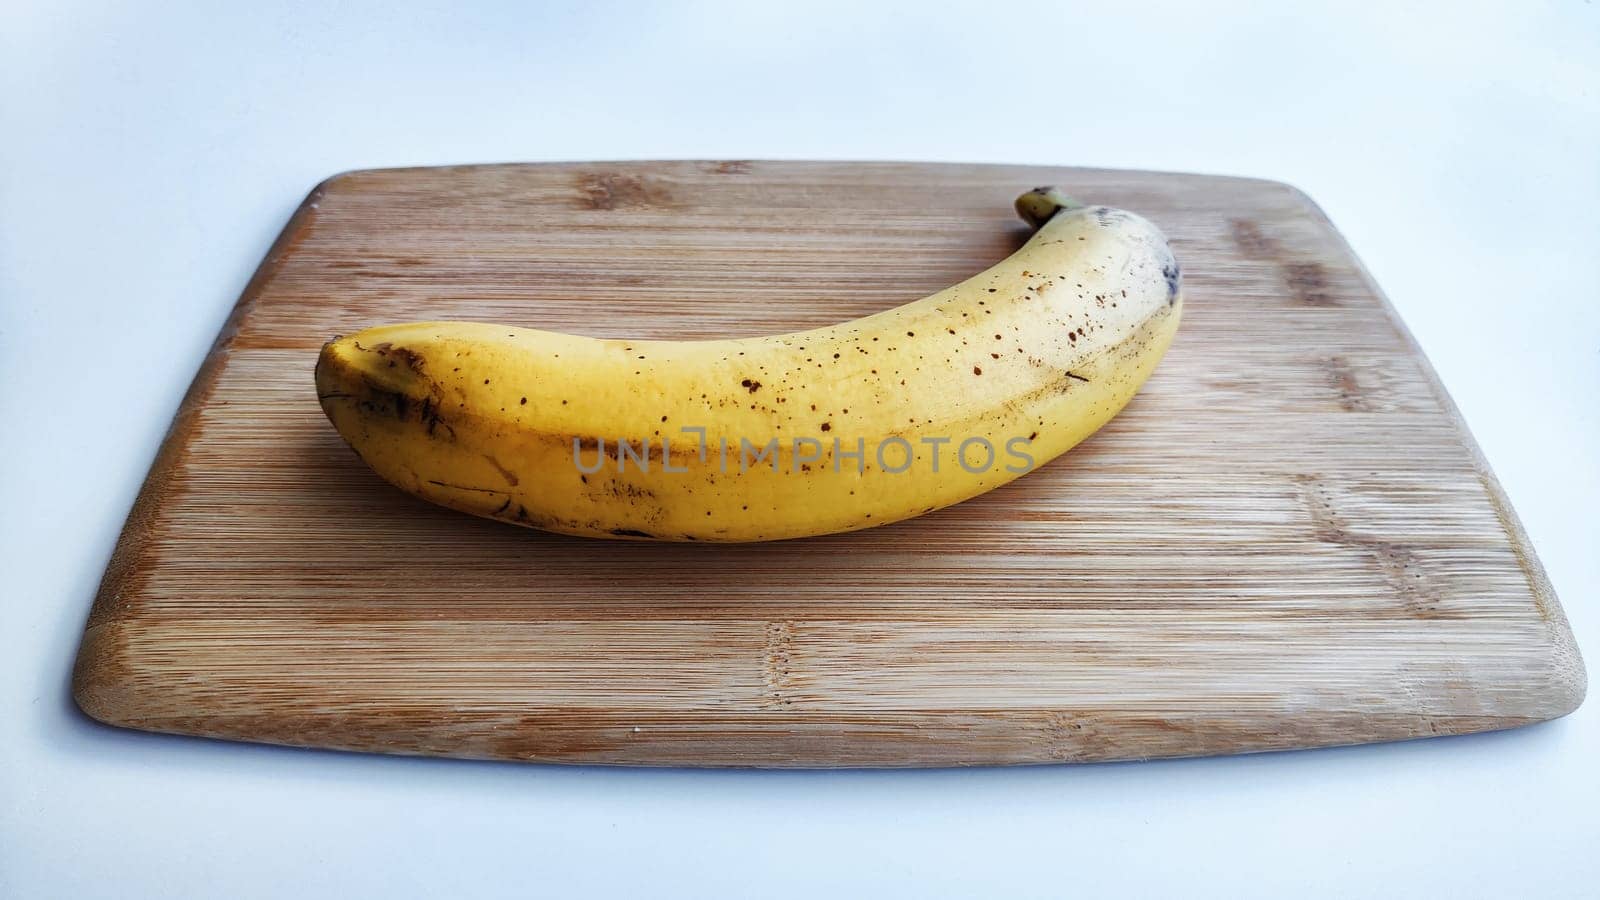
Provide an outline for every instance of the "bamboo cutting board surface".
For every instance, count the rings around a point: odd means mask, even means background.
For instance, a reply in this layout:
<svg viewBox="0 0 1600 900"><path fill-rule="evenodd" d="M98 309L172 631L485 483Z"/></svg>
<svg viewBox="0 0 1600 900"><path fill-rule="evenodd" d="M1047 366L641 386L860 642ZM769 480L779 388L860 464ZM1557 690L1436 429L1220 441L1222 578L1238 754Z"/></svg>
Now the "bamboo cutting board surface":
<svg viewBox="0 0 1600 900"><path fill-rule="evenodd" d="M1188 175L971 165L680 162L490 166L353 172L318 185L294 216L247 289L186 398L126 527L88 621L73 687L81 708L104 722L149 730L352 750L565 762L794 766L917 766L1125 759L1344 744L1503 728L1565 715L1582 700L1585 673L1562 612L1516 519L1426 362L1333 226L1306 197L1280 183ZM381 322L442 318L497 321L604 337L695 338L757 335L820 326L895 306L967 277L1012 252L1027 235L1009 207L1017 193L1041 183L1144 214L1166 230L1185 269L1186 315L1173 351L1126 413L1069 455L991 494L906 523L827 538L733 546L598 542L528 531L431 507L380 482L336 436L316 401L311 370L323 340Z"/></svg>

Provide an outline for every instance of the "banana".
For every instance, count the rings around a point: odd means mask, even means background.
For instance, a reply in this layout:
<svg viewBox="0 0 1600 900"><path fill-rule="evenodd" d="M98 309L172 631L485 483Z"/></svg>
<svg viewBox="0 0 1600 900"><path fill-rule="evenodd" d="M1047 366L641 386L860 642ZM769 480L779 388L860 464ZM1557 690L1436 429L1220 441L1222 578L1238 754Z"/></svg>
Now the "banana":
<svg viewBox="0 0 1600 900"><path fill-rule="evenodd" d="M907 305L835 326L763 338L677 342L598 339L492 324L425 322L380 326L329 341L315 366L319 401L335 428L378 475L418 497L456 510L550 531L594 537L694 541L755 541L819 535L891 523L954 504L1006 483L1072 448L1119 412L1149 376L1173 339L1182 309L1179 268L1162 233L1146 220L1116 208L1080 205L1053 188L1039 188L1018 198L1017 211L1038 230L1020 250L979 275Z"/></svg>

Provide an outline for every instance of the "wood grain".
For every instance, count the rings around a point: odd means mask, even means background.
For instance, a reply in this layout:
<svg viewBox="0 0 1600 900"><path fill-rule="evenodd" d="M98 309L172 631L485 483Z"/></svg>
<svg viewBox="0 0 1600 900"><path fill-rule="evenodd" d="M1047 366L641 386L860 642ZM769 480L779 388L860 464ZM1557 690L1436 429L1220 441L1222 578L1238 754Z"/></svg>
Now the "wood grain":
<svg viewBox="0 0 1600 900"><path fill-rule="evenodd" d="M916 164L679 162L494 166L352 172L317 186L264 260L185 400L127 525L89 619L73 685L79 705L98 720L141 729L353 750L566 762L788 766L915 766L1125 759L1343 744L1502 728L1565 715L1583 699L1585 672L1560 608L1519 524L1425 360L1334 228L1305 196L1282 184L1241 179L1095 170ZM889 308L961 279L1012 252L1026 234L1009 209L1018 191L1046 183L1148 216L1167 232L1186 269L1186 318L1172 353L1127 412L1075 452L996 492L914 521L849 535L756 545L710 546L594 542L516 529L425 505L383 484L342 444L317 407L311 368L326 338L382 322L434 318L493 320L599 336L682 338L762 334L816 326Z"/></svg>

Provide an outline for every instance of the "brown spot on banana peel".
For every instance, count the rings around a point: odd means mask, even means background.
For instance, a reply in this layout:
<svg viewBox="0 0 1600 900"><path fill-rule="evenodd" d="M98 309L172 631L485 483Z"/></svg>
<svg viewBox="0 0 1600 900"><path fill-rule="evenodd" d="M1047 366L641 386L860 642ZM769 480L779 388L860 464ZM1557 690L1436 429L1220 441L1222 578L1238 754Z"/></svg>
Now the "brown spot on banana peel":
<svg viewBox="0 0 1600 900"><path fill-rule="evenodd" d="M370 352L402 364L415 373L422 374L424 366L424 360L422 356L409 348L395 346L389 342L384 342L377 344L370 348L365 348L358 342L351 343L358 350ZM330 345L339 339L335 338Z"/></svg>
<svg viewBox="0 0 1600 900"><path fill-rule="evenodd" d="M620 499L625 498L631 501L655 500L656 494L650 490L627 482L612 480L609 484L607 492L609 496Z"/></svg>

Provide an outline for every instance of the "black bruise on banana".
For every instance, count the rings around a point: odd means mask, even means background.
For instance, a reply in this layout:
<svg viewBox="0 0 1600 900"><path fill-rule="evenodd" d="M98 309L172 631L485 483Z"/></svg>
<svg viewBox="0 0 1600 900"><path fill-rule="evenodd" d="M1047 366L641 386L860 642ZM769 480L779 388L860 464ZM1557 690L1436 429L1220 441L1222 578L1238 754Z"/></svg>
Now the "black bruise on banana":
<svg viewBox="0 0 1600 900"><path fill-rule="evenodd" d="M427 386L426 394L418 402L419 420L429 437L435 436L437 429L443 425L451 439L455 437L454 429L444 419L440 411L441 387L427 375L425 357L410 349L383 342L368 348L354 341L356 350L372 353L386 360L388 369L398 368L402 363L413 377ZM406 422L413 400L405 390L380 385L372 374L363 373L360 378L361 395L346 391L319 393L319 400L327 413L329 400L350 400L359 409L375 415L391 415L400 422ZM325 353L319 356L316 375L320 381L328 358ZM324 345L324 350L340 339L336 337ZM513 475L511 483L516 484Z"/></svg>
<svg viewBox="0 0 1600 900"><path fill-rule="evenodd" d="M434 398L442 394L442 389L426 375L424 357L412 351L384 343L368 348L356 343L357 349L390 359L387 368L395 368L400 361L428 388L428 395L415 405L406 392L379 385L372 376L363 374L358 381L364 393L341 391L319 393L319 400L327 411L329 401L350 401L358 410L402 423L410 422L409 412L415 407L420 410L417 420L429 437L443 437L445 432L436 432L436 426L444 425L450 440L455 440L454 429L438 414ZM506 497L497 508L482 514L516 524L548 530L571 530L600 527L598 522L580 523L576 521L533 514L521 503L508 514L514 500L509 489L481 487L433 479L415 479L421 483L456 491ZM653 503L656 494L646 488L613 479L602 489L611 496L648 509L647 518L657 521L666 511ZM594 437L575 438L578 446L588 451L599 451L614 462L619 459L620 450L614 441L606 445ZM512 487L518 486L521 479L491 454L482 452L481 456ZM624 538L660 540L663 536L636 529L610 528L607 533ZM673 458L698 459L698 450L671 453ZM663 454L652 446L645 455L658 462L663 460ZM560 445L569 445L574 438L564 435L550 435ZM692 535L682 535L683 540L696 540ZM366 460L357 449L357 456Z"/></svg>

